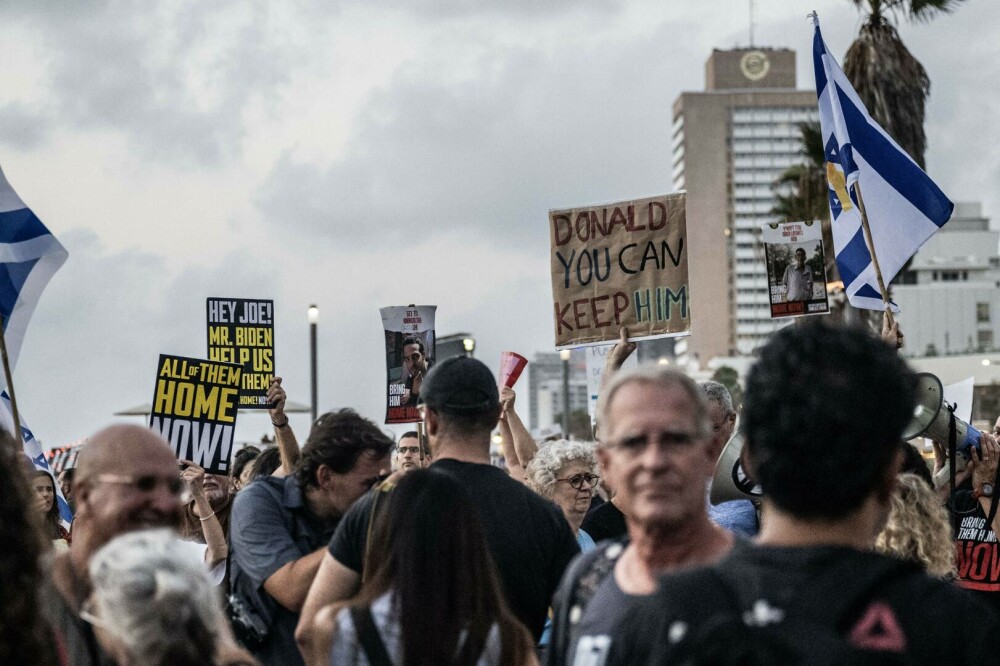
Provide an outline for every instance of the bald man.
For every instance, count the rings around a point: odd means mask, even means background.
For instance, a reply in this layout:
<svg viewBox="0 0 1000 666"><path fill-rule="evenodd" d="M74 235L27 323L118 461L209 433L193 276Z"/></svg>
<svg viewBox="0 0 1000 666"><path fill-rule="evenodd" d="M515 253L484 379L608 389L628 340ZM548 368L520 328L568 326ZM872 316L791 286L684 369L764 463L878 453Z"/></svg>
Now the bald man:
<svg viewBox="0 0 1000 666"><path fill-rule="evenodd" d="M42 586L42 605L51 623L60 630L65 640L70 663L74 666L100 665L113 663L98 645L91 626L80 618L80 608L91 592L88 570L90 558L99 548L118 535L140 529L164 527L175 528L179 525L182 511L181 496L184 485L179 476L178 462L166 441L148 428L129 425L116 425L105 429L92 436L79 456L73 485L76 498L76 517L73 528L73 544L71 549L55 557L51 569L51 585Z"/></svg>

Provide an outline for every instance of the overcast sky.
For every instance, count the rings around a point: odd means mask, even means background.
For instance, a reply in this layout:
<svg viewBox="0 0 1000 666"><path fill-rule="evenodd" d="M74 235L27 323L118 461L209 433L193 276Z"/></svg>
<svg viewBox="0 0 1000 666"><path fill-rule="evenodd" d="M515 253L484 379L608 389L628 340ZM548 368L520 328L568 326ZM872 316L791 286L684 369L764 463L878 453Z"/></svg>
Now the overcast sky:
<svg viewBox="0 0 1000 666"><path fill-rule="evenodd" d="M671 104L682 91L703 89L704 63L712 49L748 45L748 0L703 0L697 3L601 0L300 0L296 2L48 2L0 1L0 163L13 187L69 250L69 260L52 280L31 322L15 375L19 406L37 436L49 447L78 439L115 420L112 412L151 400L158 354L205 356L205 297L226 296L276 300L276 361L292 400L309 402L307 306L319 304L320 409L351 405L380 423L384 414L384 358L379 306L413 303L438 304L438 335L470 330L478 339L477 355L496 370L501 349L531 354L553 348L547 210L669 192ZM954 201L982 200L986 215L1000 219L1000 159L996 120L1000 115L1000 21L991 0L967 0L954 13L925 24L900 26L901 35L933 80L927 120L929 172ZM828 47L841 59L861 22L848 0L755 0L754 43L797 50L799 88L812 88L808 8L818 9ZM239 438L256 438L270 428L265 415L240 415ZM292 418L304 440L308 416ZM522 379L523 412L527 413L527 381Z"/></svg>

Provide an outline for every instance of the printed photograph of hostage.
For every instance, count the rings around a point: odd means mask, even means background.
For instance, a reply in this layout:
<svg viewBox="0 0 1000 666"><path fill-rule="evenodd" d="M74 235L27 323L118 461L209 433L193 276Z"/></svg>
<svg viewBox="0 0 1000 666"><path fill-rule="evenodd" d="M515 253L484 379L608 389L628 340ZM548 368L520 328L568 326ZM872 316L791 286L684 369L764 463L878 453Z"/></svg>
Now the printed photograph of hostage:
<svg viewBox="0 0 1000 666"><path fill-rule="evenodd" d="M811 300L813 291L813 279L812 268L806 264L806 252L801 246L795 249L793 262L786 267L782 280L786 289L785 296L785 302Z"/></svg>
<svg viewBox="0 0 1000 666"><path fill-rule="evenodd" d="M407 407L416 407L422 383L432 361L428 356L424 342L420 337L413 335L405 338L402 343L403 372L401 377L403 381L403 391L401 395L400 406Z"/></svg>
<svg viewBox="0 0 1000 666"><path fill-rule="evenodd" d="M771 318L829 313L829 308L824 261L824 250L819 223L784 223L764 226L763 233L771 312Z"/></svg>

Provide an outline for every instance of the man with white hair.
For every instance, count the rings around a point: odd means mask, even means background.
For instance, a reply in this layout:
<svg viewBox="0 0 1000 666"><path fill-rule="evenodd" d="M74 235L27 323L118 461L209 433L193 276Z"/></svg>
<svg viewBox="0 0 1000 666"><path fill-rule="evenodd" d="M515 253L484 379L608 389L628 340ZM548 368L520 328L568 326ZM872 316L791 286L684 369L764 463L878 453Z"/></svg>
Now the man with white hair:
<svg viewBox="0 0 1000 666"><path fill-rule="evenodd" d="M716 562L733 547L734 536L708 519L704 490L720 453L717 439L711 433L705 399L695 382L677 370L655 366L617 374L603 390L598 408L601 438L596 452L623 506L628 530L628 541L609 542L576 560L569 568L554 600L554 626L548 664L603 664L626 613L636 601L655 592L658 575L677 568Z"/></svg>

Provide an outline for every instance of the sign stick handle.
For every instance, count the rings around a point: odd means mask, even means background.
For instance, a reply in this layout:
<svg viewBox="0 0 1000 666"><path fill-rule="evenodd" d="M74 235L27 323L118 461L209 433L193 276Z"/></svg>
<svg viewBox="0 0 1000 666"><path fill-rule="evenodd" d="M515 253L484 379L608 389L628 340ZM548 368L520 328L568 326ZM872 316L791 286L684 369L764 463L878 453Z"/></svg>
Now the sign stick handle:
<svg viewBox="0 0 1000 666"><path fill-rule="evenodd" d="M0 351L7 388L10 399L14 428L13 434L19 450L23 450L23 441L15 395L5 339L3 331L3 317L0 315Z"/></svg>
<svg viewBox="0 0 1000 666"><path fill-rule="evenodd" d="M861 216L862 226L865 238L875 271L877 280L885 307L886 316L890 327L894 325L894 320L889 303L889 299L888 294L879 265L872 235L870 230L869 221L867 216L859 183L855 182L853 186Z"/></svg>

